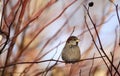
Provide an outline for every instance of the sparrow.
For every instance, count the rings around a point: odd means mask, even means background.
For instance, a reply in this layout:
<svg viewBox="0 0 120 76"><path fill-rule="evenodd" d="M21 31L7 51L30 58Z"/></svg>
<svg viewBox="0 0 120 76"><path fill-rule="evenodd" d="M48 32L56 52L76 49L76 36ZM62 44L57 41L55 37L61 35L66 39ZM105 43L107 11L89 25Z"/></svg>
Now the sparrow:
<svg viewBox="0 0 120 76"><path fill-rule="evenodd" d="M79 39L75 36L70 36L67 40L65 45L62 51L62 58L65 62L66 63L74 63L79 61L81 57L80 49L78 45Z"/></svg>

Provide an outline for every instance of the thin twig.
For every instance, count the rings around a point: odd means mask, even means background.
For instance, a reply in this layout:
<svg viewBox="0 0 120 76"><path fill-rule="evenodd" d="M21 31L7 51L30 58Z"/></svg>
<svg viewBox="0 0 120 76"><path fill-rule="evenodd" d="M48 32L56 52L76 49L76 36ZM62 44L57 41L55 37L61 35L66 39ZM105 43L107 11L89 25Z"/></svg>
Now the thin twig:
<svg viewBox="0 0 120 76"><path fill-rule="evenodd" d="M94 64L94 58L92 61L92 64L90 68L89 75L90 76L91 76L92 69ZM95 54L94 52L93 59L95 55Z"/></svg>
<svg viewBox="0 0 120 76"><path fill-rule="evenodd" d="M90 15L89 10L89 8L88 10L84 4L84 6L87 12L87 14L94 27L96 34L98 38L98 41L100 45L100 48L103 53L106 57L109 62L113 67L116 71L118 75L120 75L119 71L118 71L114 65L114 63L113 65L111 61L105 52L102 45L101 40L98 33L96 26L96 25L93 21ZM111 70L109 69L108 69L109 71Z"/></svg>
<svg viewBox="0 0 120 76"><path fill-rule="evenodd" d="M118 45L120 46L120 19L118 7L118 4L115 4L112 0L108 0L112 3L113 3L113 4L115 7L117 17L119 25L119 41Z"/></svg>
<svg viewBox="0 0 120 76"><path fill-rule="evenodd" d="M70 35L71 37L72 35L73 34L75 30L75 26L74 26L72 31Z"/></svg>
<svg viewBox="0 0 120 76"><path fill-rule="evenodd" d="M118 70L120 65L120 60L117 67ZM116 76L117 73L116 70L113 76Z"/></svg>
<svg viewBox="0 0 120 76"><path fill-rule="evenodd" d="M86 20L86 15L85 18L85 22L89 32L92 38L92 40L99 53L104 62L110 72L110 69L107 63L103 57L102 58L102 54L99 49L96 43L92 34L92 32L91 32Z"/></svg>
<svg viewBox="0 0 120 76"><path fill-rule="evenodd" d="M53 59L55 56L57 52L58 48L58 46L55 52L56 53L52 55L54 56L50 59ZM47 66L46 69L47 70L50 64L52 62L50 61ZM49 71L46 71L45 75L43 74L42 76L46 76L48 72ZM59 42L59 44L60 44L60 43Z"/></svg>
<svg viewBox="0 0 120 76"><path fill-rule="evenodd" d="M23 65L26 64L37 64L46 62L50 61L57 62L55 61L62 63L66 63L63 61L53 59L49 59L47 60L40 61L32 62L21 62L9 64L5 66L1 66L0 69L6 68L12 66L23 64ZM79 62L89 60L98 59L106 56L101 56L103 57L100 56L98 57L90 58L82 59L76 62Z"/></svg>
<svg viewBox="0 0 120 76"><path fill-rule="evenodd" d="M82 74L82 70L80 68L79 75L79 76L83 76L80 74Z"/></svg>
<svg viewBox="0 0 120 76"><path fill-rule="evenodd" d="M118 11L118 5L119 4L115 5L116 8L116 12L119 25L119 47L120 45L120 19Z"/></svg>
<svg viewBox="0 0 120 76"><path fill-rule="evenodd" d="M43 29L40 29L40 31L36 34L34 38L32 39L31 40L28 44L28 45L25 46L20 53L17 58L19 58L23 52L33 41L38 35L42 30L44 30L44 28L45 28L54 21L62 15L67 8L73 4L76 0L71 3L66 7L64 9L58 16L59 17L57 17L47 24L45 26ZM39 53L40 55L41 53L42 52L45 47L46 45L47 47L47 45L53 38L53 37L57 36L57 34L62 30L60 29L65 28L63 27L65 26L61 27L58 31L52 38L48 40L44 46L43 45L42 51L40 51L40 53L39 52L37 56L36 57L36 59L39 55L40 57ZM33 60L36 61L37 61L43 57L43 55L41 58ZM67 19L66 22L64 23L65 25L68 21ZM48 53L50 52L47 52L44 56ZM72 16L71 14L70 18ZM33 64L29 65L32 66L32 65ZM47 6L48 6L48 5L47 4ZM74 11L74 13L75 13L75 12ZM29 66L29 68L30 68L30 67ZM27 67L27 69L28 69L28 68Z"/></svg>
<svg viewBox="0 0 120 76"><path fill-rule="evenodd" d="M3 22L2 24L3 21L2 20L4 17L5 8L6 8L5 4L5 0L3 0L3 5L1 18L0 22L1 20L0 25L0 31L2 27Z"/></svg>
<svg viewBox="0 0 120 76"><path fill-rule="evenodd" d="M40 28L40 29L37 33L36 35L35 33L35 35L27 45L21 50L19 55L17 56L20 57L24 50L26 50L29 46L40 33L53 22L59 18L67 9L69 7L74 3L76 2L76 0L71 3L66 7L64 9L58 16L48 23L42 28Z"/></svg>
<svg viewBox="0 0 120 76"><path fill-rule="evenodd" d="M56 61L55 64L54 64L50 67L42 72L37 73L35 76L37 76L45 72L47 72L53 69L53 67L57 65L61 56L61 53L60 55Z"/></svg>
<svg viewBox="0 0 120 76"><path fill-rule="evenodd" d="M113 53L111 52L110 51L111 57L112 59L111 60L113 65L114 59L114 51ZM111 66L111 74L110 72L111 76L112 76L112 64Z"/></svg>
<svg viewBox="0 0 120 76"><path fill-rule="evenodd" d="M20 0L20 2L19 7L18 7L16 12L15 13L14 17L11 23L10 24L8 31L8 39L6 40L6 44L8 42L11 30L11 27L14 22L18 12L22 3L22 1ZM10 54L10 53L13 47L13 43L11 43L7 53L6 61L5 62L5 66L7 65L10 57L9 58ZM6 69L5 67L4 67L2 71L2 76L4 76Z"/></svg>
<svg viewBox="0 0 120 76"><path fill-rule="evenodd" d="M42 54L40 53L44 50L45 46L47 46L52 39L57 36L60 32L65 26L68 22L69 20L73 15L80 7L79 5L73 13L72 11L72 13L65 22L62 26L56 33L55 35L54 33L54 36L46 42L46 43L42 48L39 54L37 55ZM73 31L74 33L75 28L74 26L72 33ZM71 32L71 34L70 37L72 34Z"/></svg>

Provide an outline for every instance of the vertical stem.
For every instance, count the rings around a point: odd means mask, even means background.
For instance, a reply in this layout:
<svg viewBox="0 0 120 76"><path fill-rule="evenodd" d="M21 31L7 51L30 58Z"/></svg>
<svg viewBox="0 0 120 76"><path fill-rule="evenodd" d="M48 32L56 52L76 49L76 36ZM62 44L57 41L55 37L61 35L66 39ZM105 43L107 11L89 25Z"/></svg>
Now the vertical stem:
<svg viewBox="0 0 120 76"><path fill-rule="evenodd" d="M96 26L91 17L89 11L90 10L85 7L87 6L84 6L87 11L87 14L89 18L92 23L95 30L96 34L98 38L98 41L100 45L100 48L103 53L106 57L109 62L113 67L119 76L120 76L120 73L119 72L114 65L114 63L113 65L111 61L105 52L102 45L99 35L97 31L97 30Z"/></svg>

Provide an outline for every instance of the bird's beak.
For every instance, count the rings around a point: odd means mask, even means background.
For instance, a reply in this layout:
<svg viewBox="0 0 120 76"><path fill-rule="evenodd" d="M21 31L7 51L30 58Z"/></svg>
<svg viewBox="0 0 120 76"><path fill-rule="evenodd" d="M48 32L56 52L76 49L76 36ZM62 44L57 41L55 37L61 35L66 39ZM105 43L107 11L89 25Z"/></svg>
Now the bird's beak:
<svg viewBox="0 0 120 76"><path fill-rule="evenodd" d="M80 42L79 38L78 40L75 41Z"/></svg>

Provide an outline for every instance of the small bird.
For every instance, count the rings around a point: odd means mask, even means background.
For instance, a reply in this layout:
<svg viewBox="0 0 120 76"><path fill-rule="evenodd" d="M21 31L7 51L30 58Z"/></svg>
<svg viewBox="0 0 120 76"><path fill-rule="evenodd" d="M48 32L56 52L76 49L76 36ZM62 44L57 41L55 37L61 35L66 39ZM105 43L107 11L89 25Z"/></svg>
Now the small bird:
<svg viewBox="0 0 120 76"><path fill-rule="evenodd" d="M62 58L65 62L66 63L74 63L80 60L81 56L80 49L78 45L79 39L75 36L70 36L67 40L65 46L62 51Z"/></svg>

